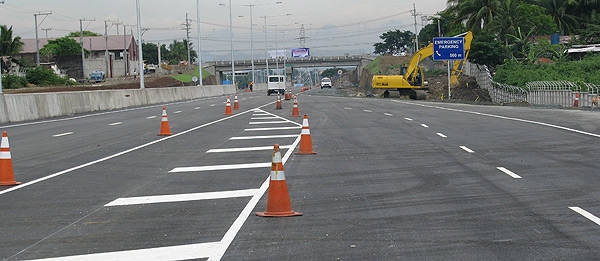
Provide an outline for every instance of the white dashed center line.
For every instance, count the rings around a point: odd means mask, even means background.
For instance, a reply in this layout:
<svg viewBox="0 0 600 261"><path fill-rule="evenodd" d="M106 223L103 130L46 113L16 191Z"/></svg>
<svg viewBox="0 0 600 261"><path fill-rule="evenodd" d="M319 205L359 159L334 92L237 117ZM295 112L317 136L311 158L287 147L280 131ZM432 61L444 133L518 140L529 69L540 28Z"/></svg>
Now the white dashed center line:
<svg viewBox="0 0 600 261"><path fill-rule="evenodd" d="M370 110L363 110L364 112L368 112L369 113L374 112Z"/></svg>
<svg viewBox="0 0 600 261"><path fill-rule="evenodd" d="M568 208L580 214L598 225L600 225L600 218L583 209L579 207L570 207Z"/></svg>
<svg viewBox="0 0 600 261"><path fill-rule="evenodd" d="M216 106L216 104L211 104L210 107L212 107Z"/></svg>
<svg viewBox="0 0 600 261"><path fill-rule="evenodd" d="M421 124L421 126L425 128L429 128L429 126L425 124Z"/></svg>
<svg viewBox="0 0 600 261"><path fill-rule="evenodd" d="M148 116L150 117L146 117L146 119L152 119L158 117L156 116Z"/></svg>
<svg viewBox="0 0 600 261"><path fill-rule="evenodd" d="M437 135L443 138L447 138L447 136L441 133L436 133Z"/></svg>
<svg viewBox="0 0 600 261"><path fill-rule="evenodd" d="M413 121L413 119L409 118L403 118L408 121Z"/></svg>
<svg viewBox="0 0 600 261"><path fill-rule="evenodd" d="M497 167L497 169L506 174L512 177L513 178L517 179L521 179L522 177L507 169L503 167Z"/></svg>
<svg viewBox="0 0 600 261"><path fill-rule="evenodd" d="M393 116L393 114L388 113L384 113L384 115L389 116Z"/></svg>
<svg viewBox="0 0 600 261"><path fill-rule="evenodd" d="M178 114L182 112L183 111L175 111L174 114Z"/></svg>
<svg viewBox="0 0 600 261"><path fill-rule="evenodd" d="M348 110L352 110L352 108L346 107L343 109Z"/></svg>
<svg viewBox="0 0 600 261"><path fill-rule="evenodd" d="M196 107L193 109L197 110L201 108L202 107Z"/></svg>
<svg viewBox="0 0 600 261"><path fill-rule="evenodd" d="M73 132L67 132L65 133L57 134L55 135L51 135L54 137L59 137L73 134Z"/></svg>
<svg viewBox="0 0 600 261"><path fill-rule="evenodd" d="M469 153L474 153L474 151L465 146L461 146L459 147Z"/></svg>
<svg viewBox="0 0 600 261"><path fill-rule="evenodd" d="M113 126L120 125L123 123L121 122L116 122L114 123L108 124L109 126Z"/></svg>

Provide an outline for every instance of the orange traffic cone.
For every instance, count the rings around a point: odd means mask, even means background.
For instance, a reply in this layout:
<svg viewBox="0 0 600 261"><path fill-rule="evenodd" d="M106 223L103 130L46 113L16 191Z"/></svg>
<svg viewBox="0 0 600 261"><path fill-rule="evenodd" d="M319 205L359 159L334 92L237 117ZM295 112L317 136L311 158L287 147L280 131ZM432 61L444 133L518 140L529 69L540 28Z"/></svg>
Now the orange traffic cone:
<svg viewBox="0 0 600 261"><path fill-rule="evenodd" d="M240 109L237 96L236 94L234 97L234 110L238 110Z"/></svg>
<svg viewBox="0 0 600 261"><path fill-rule="evenodd" d="M166 107L163 107L161 122L161 126L159 136L168 136L173 134L171 133L167 116Z"/></svg>
<svg viewBox="0 0 600 261"><path fill-rule="evenodd" d="M295 96L294 98L294 102L292 112L292 117L300 117L299 112L299 110L297 100Z"/></svg>
<svg viewBox="0 0 600 261"><path fill-rule="evenodd" d="M578 107L579 106L580 94L581 93L577 92L574 103L574 107Z"/></svg>
<svg viewBox="0 0 600 261"><path fill-rule="evenodd" d="M293 211L291 207L291 203L287 186L280 149L278 144L275 144L272 160L272 167L270 175L270 179L267 203L266 212L256 212L256 216L269 217L279 217L300 216L304 214Z"/></svg>
<svg viewBox="0 0 600 261"><path fill-rule="evenodd" d="M278 93L276 107L277 110L282 109L281 98L281 97Z"/></svg>
<svg viewBox="0 0 600 261"><path fill-rule="evenodd" d="M311 136L310 137L310 132L308 120L308 116L304 115L303 123L302 125L301 138L299 151L297 154L303 155L307 155L318 154L315 152L313 152Z"/></svg>
<svg viewBox="0 0 600 261"><path fill-rule="evenodd" d="M231 97L227 97L226 108L226 110L224 114L227 115L232 115L231 103L230 98Z"/></svg>
<svg viewBox="0 0 600 261"><path fill-rule="evenodd" d="M9 142L6 130L5 132L4 130L0 145L0 186L4 186L15 185L21 184L21 182L16 182L14 176L12 163Z"/></svg>

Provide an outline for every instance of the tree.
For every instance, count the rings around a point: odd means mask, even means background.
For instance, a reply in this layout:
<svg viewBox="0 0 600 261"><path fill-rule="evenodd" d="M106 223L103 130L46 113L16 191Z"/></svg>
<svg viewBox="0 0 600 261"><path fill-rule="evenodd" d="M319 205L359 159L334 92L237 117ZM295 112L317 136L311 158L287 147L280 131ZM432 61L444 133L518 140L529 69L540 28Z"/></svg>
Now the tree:
<svg viewBox="0 0 600 261"><path fill-rule="evenodd" d="M54 56L59 57L68 56L81 55L81 45L75 40L71 38L67 37L63 37L55 40L50 40L40 51L40 55L50 56Z"/></svg>
<svg viewBox="0 0 600 261"><path fill-rule="evenodd" d="M572 14L568 12L570 5L571 1L576 2L572 0L538 0L537 4L545 9L547 13L551 16L558 28L562 34L569 34L574 33L578 25L578 18L576 14Z"/></svg>
<svg viewBox="0 0 600 261"><path fill-rule="evenodd" d="M184 41L174 41L169 45L168 49L168 53L165 54L166 59L169 63L170 64L177 64L182 61L187 61L187 40L182 40ZM196 51L192 49L194 45L190 44L191 52L190 56L192 61L195 61L198 56Z"/></svg>
<svg viewBox="0 0 600 261"><path fill-rule="evenodd" d="M382 34L379 38L383 40L383 42L374 44L375 49L374 53L382 55L389 54L398 54L404 52L408 52L412 48L415 35L409 31L404 31L397 30L393 31L389 31Z"/></svg>
<svg viewBox="0 0 600 261"><path fill-rule="evenodd" d="M14 56L19 54L23 46L23 42L21 41L21 37L13 37L12 25L9 29L6 25L0 25L0 56Z"/></svg>
<svg viewBox="0 0 600 261"><path fill-rule="evenodd" d="M156 44L152 43L142 43L142 48L143 58L148 62L146 63L154 64L158 64L158 47Z"/></svg>
<svg viewBox="0 0 600 261"><path fill-rule="evenodd" d="M83 35L84 37L91 36L100 36L102 35L94 32L88 31L83 30ZM78 31L76 32L72 32L67 35L69 37L80 37L80 32Z"/></svg>
<svg viewBox="0 0 600 261"><path fill-rule="evenodd" d="M471 46L471 50L469 55L469 59L473 62L479 64L494 67L503 63L506 55L505 54L504 47L502 43L496 39L494 34L489 32L482 32L474 36Z"/></svg>
<svg viewBox="0 0 600 261"><path fill-rule="evenodd" d="M321 77L333 78L337 75L338 71L339 70L343 70L341 71L346 72L346 70L341 68L330 68L325 70L321 73Z"/></svg>
<svg viewBox="0 0 600 261"><path fill-rule="evenodd" d="M465 22L468 29L475 33L480 32L487 24L491 23L498 14L502 0L449 0L450 10L454 12L461 21Z"/></svg>
<svg viewBox="0 0 600 261"><path fill-rule="evenodd" d="M438 20L442 37L443 36L452 36L457 35L466 31L464 26L454 13L446 10L440 12L436 15L440 16L431 18L431 23L425 26L419 33L419 42L424 46L431 42L433 38L439 36L438 27Z"/></svg>

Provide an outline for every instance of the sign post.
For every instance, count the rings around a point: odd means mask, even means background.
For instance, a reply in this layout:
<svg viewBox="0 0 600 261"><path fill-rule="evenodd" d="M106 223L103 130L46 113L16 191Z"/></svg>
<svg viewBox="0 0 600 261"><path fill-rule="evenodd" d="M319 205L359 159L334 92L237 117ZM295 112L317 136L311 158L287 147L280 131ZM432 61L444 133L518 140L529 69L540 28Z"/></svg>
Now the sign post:
<svg viewBox="0 0 600 261"><path fill-rule="evenodd" d="M452 97L451 96L451 75L450 62L457 60L463 60L465 55L464 42L464 37L437 37L433 39L433 50L434 48L433 59L435 61L442 61L444 60L448 62L448 98Z"/></svg>

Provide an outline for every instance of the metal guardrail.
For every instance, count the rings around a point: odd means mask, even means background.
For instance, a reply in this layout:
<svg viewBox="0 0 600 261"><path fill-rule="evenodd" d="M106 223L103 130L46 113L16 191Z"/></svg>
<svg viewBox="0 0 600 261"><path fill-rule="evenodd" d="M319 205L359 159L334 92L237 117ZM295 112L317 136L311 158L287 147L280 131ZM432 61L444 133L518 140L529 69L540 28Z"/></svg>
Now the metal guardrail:
<svg viewBox="0 0 600 261"><path fill-rule="evenodd" d="M527 102L528 93L525 89L518 87L505 84L498 83L492 80L491 74L487 66L483 66L475 64L470 64L466 70L464 70L465 74L470 76L474 76L480 88L488 90L488 92L493 103L501 104L510 103Z"/></svg>

